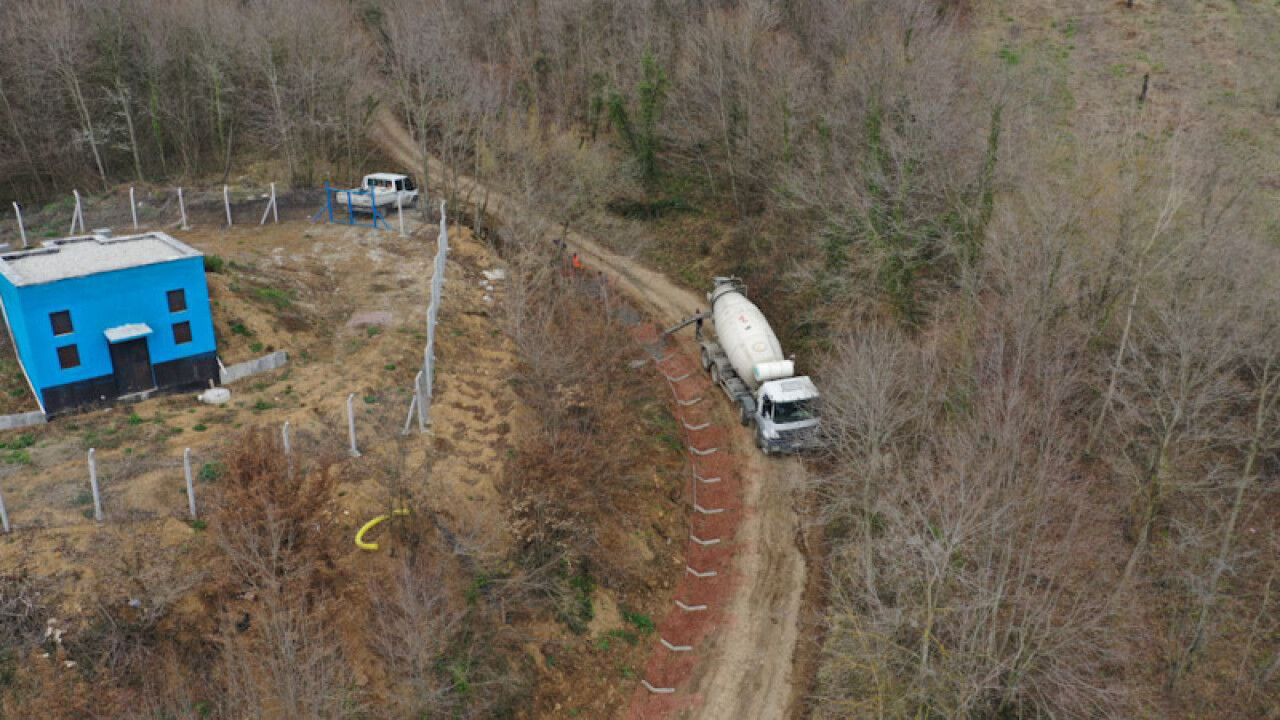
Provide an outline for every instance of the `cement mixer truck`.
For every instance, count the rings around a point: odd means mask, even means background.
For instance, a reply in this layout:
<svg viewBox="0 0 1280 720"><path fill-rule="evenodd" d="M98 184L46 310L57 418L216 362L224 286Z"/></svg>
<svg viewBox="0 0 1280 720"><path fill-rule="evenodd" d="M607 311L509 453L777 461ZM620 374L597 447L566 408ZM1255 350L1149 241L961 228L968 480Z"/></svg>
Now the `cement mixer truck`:
<svg viewBox="0 0 1280 720"><path fill-rule="evenodd" d="M707 294L715 339L700 338L702 367L738 406L740 422L745 426L754 426L755 442L765 454L815 448L819 443L818 390L808 376L795 376L793 359L784 357L779 341L761 311L747 298L745 286L738 278L716 277L712 291Z"/></svg>

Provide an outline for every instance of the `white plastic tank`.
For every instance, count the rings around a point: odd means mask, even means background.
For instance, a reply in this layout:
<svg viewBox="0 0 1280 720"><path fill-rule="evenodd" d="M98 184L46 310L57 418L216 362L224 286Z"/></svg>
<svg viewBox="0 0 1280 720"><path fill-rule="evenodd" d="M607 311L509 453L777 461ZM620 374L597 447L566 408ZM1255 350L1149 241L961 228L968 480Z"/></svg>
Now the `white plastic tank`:
<svg viewBox="0 0 1280 720"><path fill-rule="evenodd" d="M755 391L763 381L790 376L793 372L792 364L784 359L780 344L766 319L757 307L745 297L738 286L726 280L717 279L717 287L711 292L712 319L719 342L733 367L751 390Z"/></svg>

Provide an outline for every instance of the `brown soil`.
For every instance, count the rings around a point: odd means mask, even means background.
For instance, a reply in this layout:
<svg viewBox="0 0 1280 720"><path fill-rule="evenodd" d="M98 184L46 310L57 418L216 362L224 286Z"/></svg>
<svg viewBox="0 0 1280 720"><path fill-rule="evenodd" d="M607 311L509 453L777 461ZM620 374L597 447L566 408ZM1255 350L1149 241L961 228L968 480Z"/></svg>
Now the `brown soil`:
<svg viewBox="0 0 1280 720"><path fill-rule="evenodd" d="M208 275L221 357L228 364L276 350L288 350L291 359L284 369L232 383L232 402L219 408L198 404L192 394L173 395L54 420L49 424L0 435L0 443L30 442L22 459L0 462L0 483L15 532L0 539L0 574L23 570L56 580L57 611L71 618L101 599L102 581L114 575L121 547L146 547L148 552L200 552L205 536L189 526L182 470L182 448L192 448L193 469L199 474L241 428L258 424L278 428L289 421L296 448L308 438L333 448L346 448L344 405L348 393L354 393L358 440L369 461L345 476L332 509L335 541L359 558L350 539L361 523L390 506L389 471L428 479L412 491L428 497L460 534L499 553L505 545L503 507L494 488L522 408L507 382L515 355L491 307L504 296L500 282L491 294L479 286L480 270L497 267L497 260L464 230L454 233L438 340L438 366L432 435L398 435L409 408L411 382L423 358L426 286L435 245L433 227L401 239L395 233L297 222L227 231L199 229L178 236L198 249L227 261L222 273ZM95 447L106 522L93 523L85 454ZM208 477L196 483L197 500L210 488ZM430 448L436 471L424 473ZM383 466L398 455L399 470Z"/></svg>
<svg viewBox="0 0 1280 720"><path fill-rule="evenodd" d="M678 687L676 695L684 699L682 715L703 718L775 718L787 716L792 696L791 677L806 571L805 560L796 542L798 522L790 493L801 485L804 476L801 464L795 460L770 460L759 455L745 431L733 431L734 453L746 461L739 465L743 486L744 512L736 540L735 582L725 623L699 646L696 662L682 660L692 676ZM706 302L631 258L610 251L581 233L569 232L565 239L590 267L603 270L617 280L617 285L654 318L666 323L675 323ZM391 157L410 169L419 165L419 156L413 142L389 113L381 112L375 122L374 137ZM516 210L512 201L489 187L484 190L487 211L500 219ZM457 179L463 196L474 195L475 183L465 177ZM439 178L444 169L432 159L432 171ZM680 343L686 353L693 352L691 339ZM727 400L711 396L723 409L727 413Z"/></svg>

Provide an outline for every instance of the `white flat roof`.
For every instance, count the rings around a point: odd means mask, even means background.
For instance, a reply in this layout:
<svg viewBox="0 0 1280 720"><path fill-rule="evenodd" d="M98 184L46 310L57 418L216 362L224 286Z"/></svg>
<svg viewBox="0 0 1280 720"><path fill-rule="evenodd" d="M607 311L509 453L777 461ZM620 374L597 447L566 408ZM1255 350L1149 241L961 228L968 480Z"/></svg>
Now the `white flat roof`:
<svg viewBox="0 0 1280 720"><path fill-rule="evenodd" d="M202 253L162 232L149 232L143 234L114 237L97 234L47 241L37 248L0 254L0 272L16 286L34 285L191 257L201 257Z"/></svg>

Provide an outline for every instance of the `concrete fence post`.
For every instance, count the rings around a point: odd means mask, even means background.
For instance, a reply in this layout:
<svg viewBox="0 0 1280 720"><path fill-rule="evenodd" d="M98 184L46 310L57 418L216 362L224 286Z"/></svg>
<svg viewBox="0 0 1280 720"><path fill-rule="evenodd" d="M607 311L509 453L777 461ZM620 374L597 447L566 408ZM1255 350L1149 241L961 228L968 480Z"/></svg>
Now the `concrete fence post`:
<svg viewBox="0 0 1280 720"><path fill-rule="evenodd" d="M418 418L420 432L425 432L425 425L421 408L421 391L423 376L423 371L420 370L415 377L414 382L410 405L403 430L402 435L408 435L416 412Z"/></svg>
<svg viewBox="0 0 1280 720"><path fill-rule="evenodd" d="M17 202L12 202L15 211L16 217L24 249L28 247L28 242L23 219L20 207Z"/></svg>
<svg viewBox="0 0 1280 720"><path fill-rule="evenodd" d="M425 367L415 378L415 393L418 402L417 409L417 416L420 433L425 433L427 429L428 415L426 405L429 400L424 390L424 386L426 381Z"/></svg>
<svg viewBox="0 0 1280 720"><path fill-rule="evenodd" d="M0 525L3 528L3 532L7 534L11 532L11 529L9 520L4 502L2 493L0 493Z"/></svg>
<svg viewBox="0 0 1280 720"><path fill-rule="evenodd" d="M183 190L180 186L178 189L178 196L181 218L181 230L189 230L189 227L185 210L185 204Z"/></svg>
<svg viewBox="0 0 1280 720"><path fill-rule="evenodd" d="M227 185L224 185L224 204L228 228L233 227L232 215L229 197L229 189Z"/></svg>
<svg viewBox="0 0 1280 720"><path fill-rule="evenodd" d="M268 203L264 210L262 218L260 221L260 226L265 225L268 216L272 216L276 224L278 224L278 215L276 211L276 200L275 183L271 183L271 191Z"/></svg>
<svg viewBox="0 0 1280 720"><path fill-rule="evenodd" d="M353 407L354 393L349 393L346 404L350 446L349 451L350 457L360 457L361 454L357 447L355 421Z"/></svg>
<svg viewBox="0 0 1280 720"><path fill-rule="evenodd" d="M284 421L282 428L282 437L283 449L286 455L291 454L290 429L290 421Z"/></svg>
<svg viewBox="0 0 1280 720"><path fill-rule="evenodd" d="M135 231L139 229L136 206L135 189L132 185L130 188L130 206L132 222L132 226Z"/></svg>
<svg viewBox="0 0 1280 720"><path fill-rule="evenodd" d="M190 514L193 520L197 518L197 508L193 480L193 475L191 465L191 452L190 448L185 448L183 458L185 480Z"/></svg>
<svg viewBox="0 0 1280 720"><path fill-rule="evenodd" d="M426 426L430 425L430 407L432 400L434 372L433 332L429 332L428 343L424 348L424 365L422 383L419 397L420 429L425 432Z"/></svg>
<svg viewBox="0 0 1280 720"><path fill-rule="evenodd" d="M75 201L75 207L68 235L74 235L78 224L81 233L85 232L81 199L77 190L72 189Z"/></svg>
<svg viewBox="0 0 1280 720"><path fill-rule="evenodd" d="M96 460L96 449L90 448L88 452L88 464L91 489L94 506L94 520L100 523L103 521L103 514L99 487L97 475Z"/></svg>
<svg viewBox="0 0 1280 720"><path fill-rule="evenodd" d="M411 395L411 401L405 423L401 433L401 435L408 435L411 427L418 403L418 393L415 379L415 387L413 392Z"/></svg>

